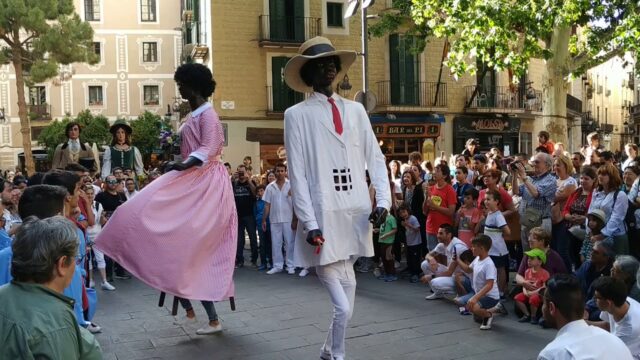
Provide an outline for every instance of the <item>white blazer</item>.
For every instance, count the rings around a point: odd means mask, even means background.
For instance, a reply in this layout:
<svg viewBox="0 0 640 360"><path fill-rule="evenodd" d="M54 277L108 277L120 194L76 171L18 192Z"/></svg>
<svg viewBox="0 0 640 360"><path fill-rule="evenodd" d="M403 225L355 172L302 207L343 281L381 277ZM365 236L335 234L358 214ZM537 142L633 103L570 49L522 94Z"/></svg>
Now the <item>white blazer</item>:
<svg viewBox="0 0 640 360"><path fill-rule="evenodd" d="M340 136L335 131L330 103L325 95L315 92L307 100L287 109L284 114L286 151L295 213L299 221L295 241L294 262L296 266L305 267L329 264L357 256L373 256L372 227L368 220L372 207L364 170L368 168L371 181L376 191L377 206L389 209L391 196L385 160L374 134L367 114L361 104L342 98L336 94L332 95L341 114L343 132ZM307 231L320 228L326 241L319 254L315 254L315 248L306 242Z"/></svg>

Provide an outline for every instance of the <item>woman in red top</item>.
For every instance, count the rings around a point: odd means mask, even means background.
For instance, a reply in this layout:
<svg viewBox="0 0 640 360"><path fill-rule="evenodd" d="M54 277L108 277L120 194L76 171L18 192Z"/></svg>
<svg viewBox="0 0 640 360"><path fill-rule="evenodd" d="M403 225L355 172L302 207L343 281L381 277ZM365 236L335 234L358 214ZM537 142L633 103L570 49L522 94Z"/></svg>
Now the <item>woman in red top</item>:
<svg viewBox="0 0 640 360"><path fill-rule="evenodd" d="M428 193L423 204L423 212L427 214L426 229L428 250L431 251L437 246L437 234L439 227L443 224L448 224L453 225L453 221L457 200L456 192L453 188L446 180L450 173L449 167L444 164L439 164L434 168L433 175L433 180L437 183L428 188Z"/></svg>
<svg viewBox="0 0 640 360"><path fill-rule="evenodd" d="M502 174L500 170L494 169L489 169L484 174L483 179L486 189L480 190L478 201L478 208L484 208L484 199L488 190L496 191L500 192L501 200L499 208L505 218L517 212L516 211L512 197L504 188L499 186L499 184Z"/></svg>
<svg viewBox="0 0 640 360"><path fill-rule="evenodd" d="M586 217L597 181L597 177L596 170L590 166L585 166L581 168L580 177L580 187L569 196L564 206L562 214L567 227L566 235L569 240L569 253L572 265L577 269L581 264L579 253L585 237L585 223Z"/></svg>

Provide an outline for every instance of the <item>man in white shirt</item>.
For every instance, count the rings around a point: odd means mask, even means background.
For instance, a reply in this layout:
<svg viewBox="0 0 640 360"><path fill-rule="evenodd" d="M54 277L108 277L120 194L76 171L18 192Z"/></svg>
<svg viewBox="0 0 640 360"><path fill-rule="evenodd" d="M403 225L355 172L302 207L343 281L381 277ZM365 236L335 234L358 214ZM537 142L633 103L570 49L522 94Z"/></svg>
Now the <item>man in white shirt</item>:
<svg viewBox="0 0 640 360"><path fill-rule="evenodd" d="M421 265L424 274L421 280L424 283L429 283L433 293L425 298L431 300L441 298L446 294L455 294L455 288L454 273L462 271L458 267L458 263L454 258L454 254L459 255L468 249L464 242L453 236L453 227L447 223L440 226L437 234L438 244L425 258ZM447 266L438 263L436 259L437 254L446 256L447 262ZM433 267L437 267L434 272Z"/></svg>
<svg viewBox="0 0 640 360"><path fill-rule="evenodd" d="M603 321L588 322L592 325L600 327L621 339L627 346L636 360L640 358L640 304L631 298L627 296L627 287L623 280L606 276L597 278L592 285L595 291L594 297L596 301L597 307L601 310L600 317Z"/></svg>
<svg viewBox="0 0 640 360"><path fill-rule="evenodd" d="M315 266L317 277L328 291L333 305L333 317L326 340L321 349L321 359L344 360L346 331L354 307L356 283L353 267L356 257L373 257L372 227L370 221L379 226L385 220L390 204L391 194L384 157L371 126L368 114L361 104L342 98L333 91L338 80L343 78L356 58L356 51L337 51L327 38L315 37L302 44L297 55L290 59L284 69L284 80L291 89L304 93L312 93L309 98L287 109L284 114L285 142L294 206L299 225L296 230L295 265L303 267ZM373 211L365 174L368 169L372 185L375 189L376 207Z"/></svg>
<svg viewBox="0 0 640 360"><path fill-rule="evenodd" d="M134 179L128 177L125 181L125 190L124 192L126 196L127 200L129 200L139 193L138 192L135 187L135 183Z"/></svg>
<svg viewBox="0 0 640 360"><path fill-rule="evenodd" d="M294 244L293 233L291 227L293 213L290 182L287 178L287 169L286 165L282 163L278 163L275 167L275 171L276 181L267 185L263 198L265 205L262 221L262 228L266 233L267 225L267 218L270 222L272 243L272 250L273 268L266 273L270 275L282 272L285 262L289 274L295 274L295 268L293 260ZM286 260L284 259L282 249L284 242Z"/></svg>
<svg viewBox="0 0 640 360"><path fill-rule="evenodd" d="M598 327L589 325L583 320L584 298L579 280L574 276L566 274L556 274L547 281L542 310L546 324L559 330L554 340L543 349L538 356L538 360L601 359L632 360L632 354L622 340Z"/></svg>

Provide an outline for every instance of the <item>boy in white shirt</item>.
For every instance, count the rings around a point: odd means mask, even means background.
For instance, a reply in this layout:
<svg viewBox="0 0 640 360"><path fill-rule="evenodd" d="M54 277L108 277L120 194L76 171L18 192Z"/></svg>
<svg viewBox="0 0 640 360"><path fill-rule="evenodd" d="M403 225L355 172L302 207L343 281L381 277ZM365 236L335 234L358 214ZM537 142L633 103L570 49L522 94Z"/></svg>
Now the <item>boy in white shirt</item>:
<svg viewBox="0 0 640 360"><path fill-rule="evenodd" d="M640 357L640 304L631 298L627 296L627 287L622 280L607 276L603 276L595 280L592 285L595 290L595 298L597 306L601 310L600 317L603 321L591 322L587 321L590 325L594 325L600 327L621 339L627 346L636 360Z"/></svg>
<svg viewBox="0 0 640 360"><path fill-rule="evenodd" d="M482 319L481 330L487 330L491 329L493 318L492 313L487 311L498 304L500 297L497 285L497 270L488 254L492 246L492 241L490 237L481 233L472 240L472 252L476 257L471 264L467 264L456 257L459 267L467 273L473 273L472 280L472 284L473 292L458 298L458 306L466 306L469 311Z"/></svg>
<svg viewBox="0 0 640 360"><path fill-rule="evenodd" d="M501 298L507 290L507 268L509 265L509 254L504 237L510 235L510 230L504 217L499 208L502 199L498 191L488 189L485 196L484 203L487 211L484 228L484 234L490 237L492 241L491 249L489 251L489 255L498 271L498 286Z"/></svg>

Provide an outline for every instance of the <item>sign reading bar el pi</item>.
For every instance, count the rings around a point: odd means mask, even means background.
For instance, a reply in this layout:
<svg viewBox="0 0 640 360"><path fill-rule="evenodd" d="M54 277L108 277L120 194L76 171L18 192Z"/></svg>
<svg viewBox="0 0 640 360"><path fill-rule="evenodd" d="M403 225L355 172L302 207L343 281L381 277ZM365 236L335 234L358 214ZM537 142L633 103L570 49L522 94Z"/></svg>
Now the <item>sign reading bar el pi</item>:
<svg viewBox="0 0 640 360"><path fill-rule="evenodd" d="M375 3L375 0L353 0L349 0L349 2L346 9L344 17L345 19L349 18L354 15L357 11L359 7L361 1L362 1L362 8L365 9L369 7Z"/></svg>

